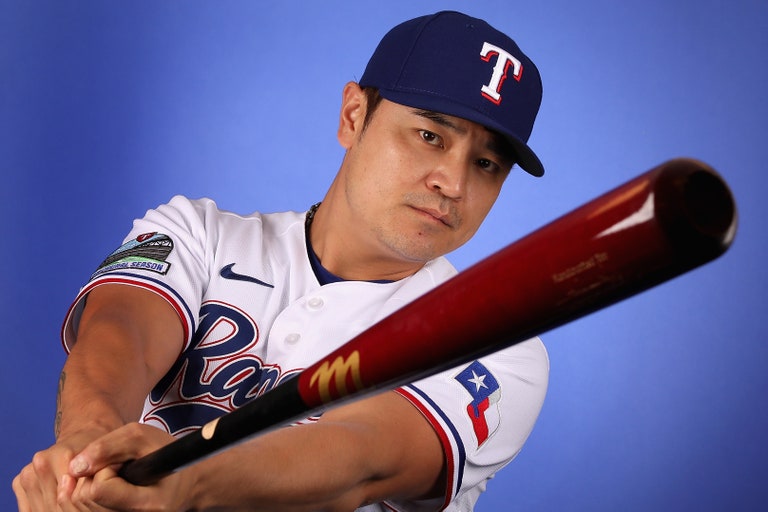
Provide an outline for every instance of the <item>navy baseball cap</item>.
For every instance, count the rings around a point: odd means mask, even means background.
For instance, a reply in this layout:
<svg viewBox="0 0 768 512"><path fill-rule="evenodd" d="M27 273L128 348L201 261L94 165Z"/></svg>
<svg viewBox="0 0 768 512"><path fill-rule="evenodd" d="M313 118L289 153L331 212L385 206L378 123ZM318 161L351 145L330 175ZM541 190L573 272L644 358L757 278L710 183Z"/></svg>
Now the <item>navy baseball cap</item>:
<svg viewBox="0 0 768 512"><path fill-rule="evenodd" d="M533 176L543 176L544 169L539 159L527 144L541 102L542 92L541 78L537 68L512 39L482 20L454 11L442 11L431 15L419 17L396 26L385 35L374 52L359 83L360 87L376 87L384 99L407 106L437 112L470 120L502 134L509 140L517 154L517 164Z"/></svg>

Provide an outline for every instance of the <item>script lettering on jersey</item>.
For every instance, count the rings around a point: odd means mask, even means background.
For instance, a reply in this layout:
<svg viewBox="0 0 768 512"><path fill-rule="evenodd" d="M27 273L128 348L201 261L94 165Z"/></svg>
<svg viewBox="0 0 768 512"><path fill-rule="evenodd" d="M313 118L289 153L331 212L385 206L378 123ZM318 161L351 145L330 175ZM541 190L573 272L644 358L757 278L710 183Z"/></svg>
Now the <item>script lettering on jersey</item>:
<svg viewBox="0 0 768 512"><path fill-rule="evenodd" d="M503 84L507 77L509 67L512 66L512 76L518 81L521 79L523 68L521 61L503 49L495 45L485 42L480 53L482 60L489 62L493 56L497 56L490 82L481 88L482 95L497 105L501 103L501 89Z"/></svg>
<svg viewBox="0 0 768 512"><path fill-rule="evenodd" d="M317 382L318 393L323 403L327 403L334 397L343 397L348 394L347 383L348 377L351 376L354 387L353 391L361 389L363 386L360 376L360 359L359 352L355 349L346 359L341 356L336 357L331 364L326 360L321 365L312 375L309 383L310 387L314 386ZM334 395L331 391L330 385L332 377L335 385L336 394Z"/></svg>
<svg viewBox="0 0 768 512"><path fill-rule="evenodd" d="M171 433L176 435L202 426L214 419L243 405L251 399L273 388L283 376L279 366L266 364L251 352L259 340L258 326L246 313L228 304L217 302L207 302L201 308L199 327L189 345L170 370L151 392L149 399L152 409L144 416L147 423L160 423Z"/></svg>

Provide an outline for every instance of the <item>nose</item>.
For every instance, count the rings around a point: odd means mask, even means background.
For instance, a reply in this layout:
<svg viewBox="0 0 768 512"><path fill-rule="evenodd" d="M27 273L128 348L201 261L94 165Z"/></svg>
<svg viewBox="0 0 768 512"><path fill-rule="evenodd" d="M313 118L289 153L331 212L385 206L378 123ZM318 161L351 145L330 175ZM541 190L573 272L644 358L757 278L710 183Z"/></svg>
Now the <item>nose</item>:
<svg viewBox="0 0 768 512"><path fill-rule="evenodd" d="M438 191L443 195L452 199L459 199L463 197L466 191L468 172L464 160L457 159L445 160L441 164L434 168L429 174L426 181L428 187L432 190Z"/></svg>

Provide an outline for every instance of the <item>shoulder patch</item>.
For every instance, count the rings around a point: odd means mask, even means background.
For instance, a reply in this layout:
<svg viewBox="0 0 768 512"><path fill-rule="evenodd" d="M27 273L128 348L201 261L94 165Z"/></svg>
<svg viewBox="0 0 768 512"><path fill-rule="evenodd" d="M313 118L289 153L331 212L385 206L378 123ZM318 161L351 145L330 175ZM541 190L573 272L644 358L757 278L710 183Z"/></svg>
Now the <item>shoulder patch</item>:
<svg viewBox="0 0 768 512"><path fill-rule="evenodd" d="M466 408L467 413L472 424L479 448L495 433L500 423L500 415L498 403L501 397L501 389L496 377L482 364L476 360L459 372L454 378L459 382L469 395L470 400Z"/></svg>
<svg viewBox="0 0 768 512"><path fill-rule="evenodd" d="M171 264L165 261L175 247L171 238L164 234L153 232L143 234L127 242L109 255L99 266L91 279L108 272L123 269L135 269L146 270L166 275Z"/></svg>

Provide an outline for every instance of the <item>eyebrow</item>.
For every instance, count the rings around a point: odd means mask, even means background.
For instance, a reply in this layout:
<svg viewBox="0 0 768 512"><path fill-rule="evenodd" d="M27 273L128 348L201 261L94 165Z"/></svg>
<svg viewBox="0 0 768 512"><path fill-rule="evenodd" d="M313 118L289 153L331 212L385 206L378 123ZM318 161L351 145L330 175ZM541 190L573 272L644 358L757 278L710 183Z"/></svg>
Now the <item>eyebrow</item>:
<svg viewBox="0 0 768 512"><path fill-rule="evenodd" d="M426 118L442 126L444 126L457 132L461 134L466 133L466 130L452 122L447 116L438 112L426 110L415 110L414 113L419 116Z"/></svg>
<svg viewBox="0 0 768 512"><path fill-rule="evenodd" d="M500 133L491 129L487 129L492 135L491 141L488 143L487 148L491 151L495 153L509 164L510 168L518 162L517 153L512 143L504 136Z"/></svg>
<svg viewBox="0 0 768 512"><path fill-rule="evenodd" d="M493 135L486 146L486 148L494 153L509 163L511 168L517 161L517 154L511 142L499 132L490 128L486 127L484 128ZM447 116L438 112L427 110L413 110L414 114L423 117L448 128L460 134L465 134L467 130L457 125Z"/></svg>

